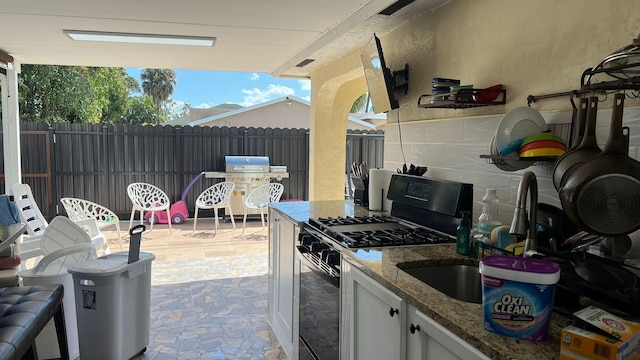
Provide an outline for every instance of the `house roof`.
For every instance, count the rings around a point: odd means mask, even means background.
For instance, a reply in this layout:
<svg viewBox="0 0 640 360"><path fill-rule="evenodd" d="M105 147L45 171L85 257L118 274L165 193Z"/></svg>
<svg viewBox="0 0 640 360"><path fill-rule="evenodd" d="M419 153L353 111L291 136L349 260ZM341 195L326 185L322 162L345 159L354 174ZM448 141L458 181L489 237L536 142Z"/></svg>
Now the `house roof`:
<svg viewBox="0 0 640 360"><path fill-rule="evenodd" d="M189 122L187 125L194 126L209 125L213 122L216 122L242 114L254 111L280 103L295 102L307 107L310 107L310 103L303 99L293 96L288 96L260 103L255 105L234 110L211 116L201 119ZM358 118L354 116L349 116L348 121L361 127L369 128L374 131L376 127L370 122Z"/></svg>
<svg viewBox="0 0 640 360"><path fill-rule="evenodd" d="M213 121L217 121L225 118L243 113L252 111L268 106L279 103L284 103L288 101L295 101L310 107L310 102L294 96L287 96L280 98L264 102L247 107L244 107L237 109L229 111L197 120L189 122L188 125L197 126L208 123Z"/></svg>

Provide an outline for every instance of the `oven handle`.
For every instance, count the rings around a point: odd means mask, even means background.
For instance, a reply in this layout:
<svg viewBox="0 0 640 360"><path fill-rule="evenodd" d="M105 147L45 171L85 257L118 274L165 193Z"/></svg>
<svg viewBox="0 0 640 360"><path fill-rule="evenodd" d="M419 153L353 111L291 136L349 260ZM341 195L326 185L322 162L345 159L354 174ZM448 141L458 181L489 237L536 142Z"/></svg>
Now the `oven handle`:
<svg viewBox="0 0 640 360"><path fill-rule="evenodd" d="M309 252L304 247L300 246L296 246L296 255L301 261L307 267L314 273L322 278L337 288L340 288L340 277L334 277L325 272L320 269L301 254Z"/></svg>

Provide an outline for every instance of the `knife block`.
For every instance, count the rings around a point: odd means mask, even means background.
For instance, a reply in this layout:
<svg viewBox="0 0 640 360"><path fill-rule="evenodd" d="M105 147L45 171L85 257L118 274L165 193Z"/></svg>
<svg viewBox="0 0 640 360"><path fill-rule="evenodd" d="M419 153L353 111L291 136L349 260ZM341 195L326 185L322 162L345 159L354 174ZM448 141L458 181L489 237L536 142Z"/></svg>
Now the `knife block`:
<svg viewBox="0 0 640 360"><path fill-rule="evenodd" d="M368 206L368 190L360 190L356 189L354 192L354 203L358 205L364 206Z"/></svg>
<svg viewBox="0 0 640 360"><path fill-rule="evenodd" d="M354 193L354 203L358 205L364 206L368 206L368 179L364 179L357 177L351 176L355 188Z"/></svg>

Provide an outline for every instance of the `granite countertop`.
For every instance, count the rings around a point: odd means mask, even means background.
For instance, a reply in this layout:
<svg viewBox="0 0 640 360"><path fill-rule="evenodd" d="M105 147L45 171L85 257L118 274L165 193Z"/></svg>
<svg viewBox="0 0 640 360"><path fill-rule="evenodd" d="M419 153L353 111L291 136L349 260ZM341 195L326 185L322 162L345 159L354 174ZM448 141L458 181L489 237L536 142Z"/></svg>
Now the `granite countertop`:
<svg viewBox="0 0 640 360"><path fill-rule="evenodd" d="M458 264L462 263L477 266L478 261L458 255L454 244L430 245L359 249L348 249L342 252L343 256L356 267L412 305L448 329L492 359L559 359L561 329L570 323L569 319L553 313L547 342L538 343L501 336L484 330L482 305L458 301L432 288L399 269L396 265L401 263L403 267L414 267L428 265ZM270 205L292 221L302 223L310 218L381 215L389 213L369 211L366 207L356 205L351 201L337 200L335 201L304 201L271 203Z"/></svg>
<svg viewBox="0 0 640 360"><path fill-rule="evenodd" d="M558 359L560 352L560 330L570 323L569 319L553 312L548 337L545 342L538 343L501 336L484 330L482 305L456 300L432 288L396 267L400 263L402 268L429 265L462 264L477 265L479 261L458 255L455 251L455 244L436 245L409 246L367 249L349 249L342 252L343 257L359 269L409 303L454 333L492 359Z"/></svg>
<svg viewBox="0 0 640 360"><path fill-rule="evenodd" d="M357 205L351 200L336 200L332 201L297 201L270 203L270 206L278 210L292 221L300 223L306 221L310 218L329 217L364 216L388 214L388 212L378 211L371 211L364 207Z"/></svg>

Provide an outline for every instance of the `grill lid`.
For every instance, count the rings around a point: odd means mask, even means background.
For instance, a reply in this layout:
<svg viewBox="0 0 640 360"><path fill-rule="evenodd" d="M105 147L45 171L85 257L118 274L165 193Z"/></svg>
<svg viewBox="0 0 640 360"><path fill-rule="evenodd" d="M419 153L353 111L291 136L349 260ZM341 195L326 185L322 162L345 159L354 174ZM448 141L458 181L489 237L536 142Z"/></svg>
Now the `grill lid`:
<svg viewBox="0 0 640 360"><path fill-rule="evenodd" d="M256 156L225 156L225 172L230 173L262 172L269 172L270 168L269 159L268 157Z"/></svg>

